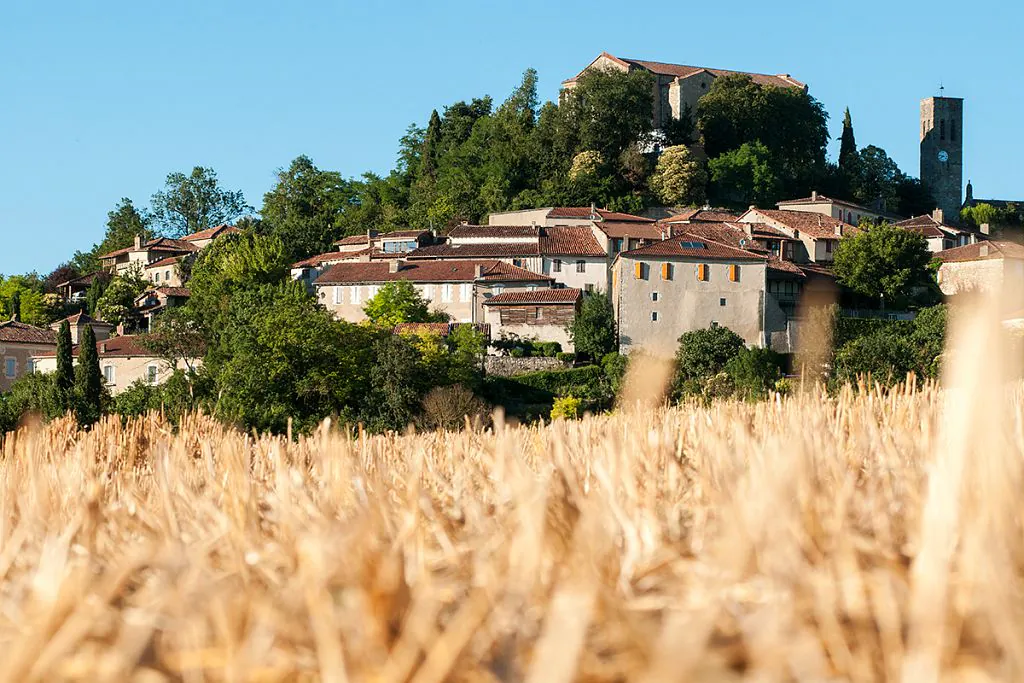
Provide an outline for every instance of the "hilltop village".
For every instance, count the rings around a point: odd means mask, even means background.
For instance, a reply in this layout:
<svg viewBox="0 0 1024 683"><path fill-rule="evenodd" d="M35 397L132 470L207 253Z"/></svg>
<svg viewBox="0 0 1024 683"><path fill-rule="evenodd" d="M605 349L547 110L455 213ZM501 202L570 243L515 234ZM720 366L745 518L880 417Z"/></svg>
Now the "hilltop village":
<svg viewBox="0 0 1024 683"><path fill-rule="evenodd" d="M799 160L779 162L769 191L758 185L759 169L778 157L761 138L726 146L709 102L749 91L814 103L805 84L788 74L766 75L619 58L605 53L564 84L559 104L540 109L512 98L491 116L506 122L528 110L526 127L540 131L545 116L583 106L573 97L583 88L599 89L604 79L629 79L641 117L600 126L604 112L589 113L561 159L565 185L548 193L525 185L505 210L443 209L441 187L454 172L441 142L461 115L475 127L459 144L470 145L482 119L480 101L452 106L407 145L418 175L407 184L406 225L388 225L385 194L358 204L364 215L329 224L311 239L307 228L289 230L300 211L277 206L316 188L290 186L268 194L262 220L245 217L214 225L186 221L175 234L157 234L141 217L126 221L109 249L78 260L94 269L69 265L50 278L37 308L51 313L25 316L28 291L3 304L7 317L0 325L0 392L11 392L27 375L60 373L59 336L68 334L72 357L81 357L82 341L94 346L107 400L182 376L199 375L208 363L226 373L248 344L261 359L273 359L282 377L301 384L307 360L275 343L261 346L267 330L221 339L219 308L271 284L307 299L288 306L325 312L336 320L402 335L437 337L437 348L457 355L472 336L480 373L504 376L606 364L606 353L674 356L684 335L721 328L747 348L771 351L783 377L806 329L805 293L826 291L847 317L911 322L932 290L936 298L1023 279L1024 249L995 223L1017 214L1014 202L975 199L969 183L963 196L963 100L932 96L921 101L920 179L886 171L896 190L872 195L870 170L881 149L856 150L848 111L839 166L808 177ZM904 297L862 291L837 257L845 249L851 262L882 230L902 235L931 280L908 281ZM288 386L293 402L335 401L329 411L309 410L311 417L337 412L342 399L326 398L332 378L320 378L317 388ZM634 123L644 134L613 149L606 141ZM643 166L643 191L629 188L630 168ZM269 260L291 257L283 269L251 262L264 256ZM309 179L316 167L309 166L281 182ZM553 140L536 155L558 155L560 142ZM483 144L491 148L506 144L491 130ZM388 422L397 427L416 412L412 408ZM292 345L303 345L306 328L298 326ZM543 199L589 199L563 206ZM421 402L426 389L418 387L408 401ZM553 398L573 398L570 391L553 389ZM400 369L383 371L402 385ZM492 388L491 402L502 402L501 390ZM827 130L816 145L823 159ZM805 188L802 195L784 195L788 188ZM419 214L417 196L430 196ZM308 354L318 354L311 331ZM246 423L244 408L231 415ZM264 426L281 428L281 417ZM201 306L192 296L202 287ZM386 364L379 354L369 364Z"/></svg>

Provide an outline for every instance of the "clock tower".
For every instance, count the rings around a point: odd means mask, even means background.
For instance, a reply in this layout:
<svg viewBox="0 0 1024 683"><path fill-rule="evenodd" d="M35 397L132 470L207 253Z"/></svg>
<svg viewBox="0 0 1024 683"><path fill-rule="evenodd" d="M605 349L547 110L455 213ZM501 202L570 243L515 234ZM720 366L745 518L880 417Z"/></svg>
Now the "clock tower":
<svg viewBox="0 0 1024 683"><path fill-rule="evenodd" d="M921 128L920 137L920 177L923 184L934 196L938 208L943 211L944 221L952 223L958 222L962 204L963 124L963 98L929 97L920 101Z"/></svg>

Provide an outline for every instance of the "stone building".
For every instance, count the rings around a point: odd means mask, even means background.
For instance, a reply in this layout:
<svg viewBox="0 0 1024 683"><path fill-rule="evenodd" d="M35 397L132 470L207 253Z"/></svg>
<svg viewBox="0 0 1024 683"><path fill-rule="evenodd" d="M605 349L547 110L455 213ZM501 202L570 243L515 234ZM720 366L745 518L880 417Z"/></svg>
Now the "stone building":
<svg viewBox="0 0 1024 683"><path fill-rule="evenodd" d="M483 304L486 299L507 291L525 291L550 288L554 284L553 279L497 260L449 260L443 261L393 259L389 261L343 262L330 266L314 283L317 299L339 319L357 322L367 319L362 307L387 283L406 280L414 284L424 298L431 303L432 308L445 312L456 322L483 323Z"/></svg>
<svg viewBox="0 0 1024 683"><path fill-rule="evenodd" d="M712 241L683 235L619 254L614 266L613 302L618 322L620 347L625 354L640 348L665 357L675 352L678 338L684 332L720 325L731 329L743 338L747 344L761 347L768 343L764 319L768 257Z"/></svg>
<svg viewBox="0 0 1024 683"><path fill-rule="evenodd" d="M573 78L563 81L562 87L567 90L573 89L581 76L591 69L612 69L630 72L643 69L654 75L652 98L654 122L655 128L662 129L672 120L680 120L689 110L694 116L698 99L708 92L715 79L727 75L740 74L750 76L757 84L787 88L796 88L806 91L807 86L788 74L777 74L773 75L725 70L641 60L619 58L604 51Z"/></svg>
<svg viewBox="0 0 1024 683"><path fill-rule="evenodd" d="M963 180L963 98L930 97L920 100L920 177L923 184L934 196L938 208L942 210L946 218L958 221L962 204Z"/></svg>
<svg viewBox="0 0 1024 683"><path fill-rule="evenodd" d="M566 327L573 322L580 308L583 294L581 290L572 288L560 288L529 291L506 292L496 295L484 301L485 312L484 321L489 325L492 338L499 338L514 335L523 339L533 339L558 342L564 351L575 351Z"/></svg>
<svg viewBox="0 0 1024 683"><path fill-rule="evenodd" d="M1018 292L1024 289L1024 246L1011 242L993 240L979 242L939 252L935 256L941 263L936 277L942 293L948 296L978 292L990 292L1005 288L1011 291Z"/></svg>
<svg viewBox="0 0 1024 683"><path fill-rule="evenodd" d="M816 213L788 210L771 210L752 207L737 220L741 224L749 223L765 225L781 233L792 240L789 244L794 248L787 260L803 263L831 263L834 257L834 253L840 239L858 232L857 228L839 219Z"/></svg>
<svg viewBox="0 0 1024 683"><path fill-rule="evenodd" d="M8 391L17 379L33 371L33 355L56 350L57 337L53 330L32 326L13 318L0 324L0 391Z"/></svg>
<svg viewBox="0 0 1024 683"><path fill-rule="evenodd" d="M63 320L56 321L50 324L50 328L55 334L59 332L60 328L65 320L69 323L72 344L78 344L81 337L86 327L92 327L96 340L104 340L109 338L114 331L116 326L108 322L96 319L82 312L70 316Z"/></svg>
<svg viewBox="0 0 1024 683"><path fill-rule="evenodd" d="M930 215L923 215L897 222L895 225L922 236L926 240L929 252L938 252L974 243L980 239L987 239L987 226L976 232L962 229L948 224L944 219L944 213L941 209L937 209Z"/></svg>
<svg viewBox="0 0 1024 683"><path fill-rule="evenodd" d="M804 212L825 215L847 224L857 226L863 221L877 222L881 220L890 220L900 218L883 210L869 208L852 202L830 198L813 191L810 197L779 202L776 207L781 210Z"/></svg>

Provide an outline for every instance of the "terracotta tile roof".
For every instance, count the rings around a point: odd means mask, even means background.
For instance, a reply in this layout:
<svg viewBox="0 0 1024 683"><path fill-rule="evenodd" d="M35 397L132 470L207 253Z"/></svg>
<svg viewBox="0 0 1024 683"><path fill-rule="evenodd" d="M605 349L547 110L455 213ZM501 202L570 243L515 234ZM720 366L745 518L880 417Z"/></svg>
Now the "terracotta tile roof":
<svg viewBox="0 0 1024 683"><path fill-rule="evenodd" d="M586 219L591 219L592 214L596 213L599 220L618 220L646 222L654 222L654 219L618 212L614 212L604 209L596 209L592 212L591 207L554 207L548 212L547 217L553 219L563 218Z"/></svg>
<svg viewBox="0 0 1024 683"><path fill-rule="evenodd" d="M90 325L94 325L114 327L113 324L100 320L94 318L83 312L80 312L63 319L68 321L69 325L74 326L90 324ZM55 329L59 327L63 320L51 323L51 328Z"/></svg>
<svg viewBox="0 0 1024 683"><path fill-rule="evenodd" d="M603 51L599 57L606 57L626 67L641 68L657 74L683 79L702 72L707 72L717 77L726 75L739 74L750 76L754 82L764 85L770 85L778 87L795 87L803 89L806 85L787 74L779 74L775 75L717 69L702 67L616 57ZM585 70L573 78L563 82L563 84L575 82L587 70Z"/></svg>
<svg viewBox="0 0 1024 683"><path fill-rule="evenodd" d="M594 224L610 238L616 239L627 238L633 238L653 240L660 240L664 238L662 225L652 222L614 221L603 221Z"/></svg>
<svg viewBox="0 0 1024 683"><path fill-rule="evenodd" d="M223 234L241 233L241 230L231 225L222 224L205 230L199 231L183 237L183 241L194 241L212 239Z"/></svg>
<svg viewBox="0 0 1024 683"><path fill-rule="evenodd" d="M150 263L145 266L145 269L162 267L176 264L184 257L180 256L170 256Z"/></svg>
<svg viewBox="0 0 1024 683"><path fill-rule="evenodd" d="M813 196L795 199L781 201L776 204L780 209L786 206L798 205L827 203L838 204L865 212L879 214L885 213L856 203L851 201L830 198L819 193L816 197Z"/></svg>
<svg viewBox="0 0 1024 683"><path fill-rule="evenodd" d="M92 283L98 276L108 276L105 271L100 270L80 276L59 284L56 286L59 288L65 287L70 285L79 284L87 285Z"/></svg>
<svg viewBox="0 0 1024 683"><path fill-rule="evenodd" d="M538 256L540 252L538 243L516 242L498 243L442 244L423 247L410 251L405 255L410 259L484 259Z"/></svg>
<svg viewBox="0 0 1024 683"><path fill-rule="evenodd" d="M390 262L347 262L331 265L314 283L319 286L338 284L371 283L404 280L415 282L473 282L477 280L476 267L481 266L483 270L482 281L518 281L551 282L551 278L503 262L491 260L454 260L438 261L425 260L404 262L398 272L390 272Z"/></svg>
<svg viewBox="0 0 1024 683"><path fill-rule="evenodd" d="M337 246L365 245L369 243L369 238L365 233L360 235L356 235L345 237L332 243ZM375 237L377 233L371 233L371 236Z"/></svg>
<svg viewBox="0 0 1024 683"><path fill-rule="evenodd" d="M920 234L926 238L953 237L966 234L970 234L970 232L952 226L946 225L935 220L933 216L926 214L897 222L895 225Z"/></svg>
<svg viewBox="0 0 1024 683"><path fill-rule="evenodd" d="M142 244L140 251L155 251L177 253L188 253L198 251L196 246L187 241L168 238L157 238ZM113 251L100 257L102 259L114 258L121 255L136 251L134 244L132 246Z"/></svg>
<svg viewBox="0 0 1024 683"><path fill-rule="evenodd" d="M9 320L0 323L0 343L16 343L56 345L56 334L53 330L36 327L19 321Z"/></svg>
<svg viewBox="0 0 1024 683"><path fill-rule="evenodd" d="M485 306L494 305L513 305L522 304L545 305L563 305L574 304L582 299L582 291L578 289L566 288L558 289L540 289L532 291L505 292L494 296L483 302Z"/></svg>
<svg viewBox="0 0 1024 683"><path fill-rule="evenodd" d="M421 229L410 229L406 230L399 230L383 233L375 234L373 239L380 240L392 239L411 238L419 238L430 234L430 231Z"/></svg>
<svg viewBox="0 0 1024 683"><path fill-rule="evenodd" d="M681 237L685 235L689 235L700 239L713 241L737 248L748 246L740 242L749 238L742 227L721 223L700 222L691 224L675 224L671 226L673 237Z"/></svg>
<svg viewBox="0 0 1024 683"><path fill-rule="evenodd" d="M945 263L998 259L1007 259L1024 260L1024 246L1012 242L992 240L975 243L937 252L934 257Z"/></svg>
<svg viewBox="0 0 1024 683"><path fill-rule="evenodd" d="M673 216L662 220L663 223L696 222L733 222L738 220L738 216L727 211L718 209L687 209Z"/></svg>
<svg viewBox="0 0 1024 683"><path fill-rule="evenodd" d="M145 335L123 335L96 342L97 352L100 358L128 357L151 358L160 358L142 344ZM48 351L38 354L38 357L51 357L56 355L56 351ZM72 349L72 355L77 357L80 346L76 344Z"/></svg>
<svg viewBox="0 0 1024 683"><path fill-rule="evenodd" d="M792 240L790 236L778 229L770 225L761 223L755 223L751 224L747 224L752 226L752 233L755 237L759 236L764 237Z"/></svg>
<svg viewBox="0 0 1024 683"><path fill-rule="evenodd" d="M584 256L600 257L607 256L588 226L555 226L543 230L539 246L541 254L556 256Z"/></svg>
<svg viewBox="0 0 1024 683"><path fill-rule="evenodd" d="M622 253L622 255L632 258L655 257L676 257L695 258L707 260L746 260L765 261L766 257L748 250L735 248L721 243L685 234Z"/></svg>
<svg viewBox="0 0 1024 683"><path fill-rule="evenodd" d="M333 251L313 256L298 262L291 265L293 269L309 267L318 267L323 265L357 259L372 254L371 249L364 249L362 250L349 252Z"/></svg>
<svg viewBox="0 0 1024 683"><path fill-rule="evenodd" d="M467 238L490 239L513 238L537 238L541 232L539 226L511 225L507 226L495 225L458 225L448 233L448 238Z"/></svg>
<svg viewBox="0 0 1024 683"><path fill-rule="evenodd" d="M159 287L154 290L158 293L171 297L185 298L190 297L190 289L186 287Z"/></svg>
<svg viewBox="0 0 1024 683"><path fill-rule="evenodd" d="M752 214L769 219L765 221L754 221L771 225L772 221L793 230L798 230L802 233L814 238L831 239L838 238L835 231L836 227L840 227L843 236L851 235L859 232L856 227L834 218L820 214L800 211L763 209L757 209L749 210L744 216Z"/></svg>
<svg viewBox="0 0 1024 683"><path fill-rule="evenodd" d="M622 221L635 222L656 223L655 219L625 213L608 211L603 209L598 209L597 212L603 221Z"/></svg>
<svg viewBox="0 0 1024 683"><path fill-rule="evenodd" d="M768 258L768 276L772 277L773 274L787 276L791 278L795 276L799 279L805 279L805 272L796 264L790 261L785 261L773 256Z"/></svg>

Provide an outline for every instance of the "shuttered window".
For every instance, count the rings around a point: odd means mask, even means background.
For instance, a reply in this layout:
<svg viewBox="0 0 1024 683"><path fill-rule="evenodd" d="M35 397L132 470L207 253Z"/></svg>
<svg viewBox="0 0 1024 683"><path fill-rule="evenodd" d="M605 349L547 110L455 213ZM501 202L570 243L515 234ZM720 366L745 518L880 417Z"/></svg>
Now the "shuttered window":
<svg viewBox="0 0 1024 683"><path fill-rule="evenodd" d="M673 267L671 263L663 263L661 267L661 276L663 280L671 280L673 275L672 271Z"/></svg>
<svg viewBox="0 0 1024 683"><path fill-rule="evenodd" d="M707 264L697 264L697 279L700 281L708 281L709 277L708 266Z"/></svg>
<svg viewBox="0 0 1024 683"><path fill-rule="evenodd" d="M635 278L639 280L639 279L643 279L643 263L638 261L635 265Z"/></svg>
<svg viewBox="0 0 1024 683"><path fill-rule="evenodd" d="M729 267L729 277L730 281L735 282L739 282L739 266L736 264L731 264Z"/></svg>

